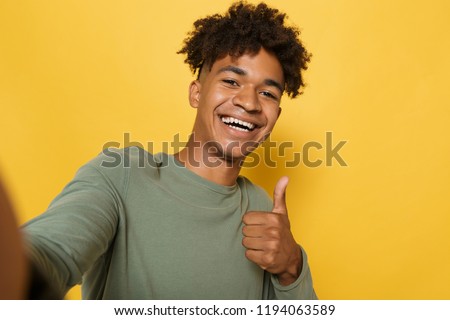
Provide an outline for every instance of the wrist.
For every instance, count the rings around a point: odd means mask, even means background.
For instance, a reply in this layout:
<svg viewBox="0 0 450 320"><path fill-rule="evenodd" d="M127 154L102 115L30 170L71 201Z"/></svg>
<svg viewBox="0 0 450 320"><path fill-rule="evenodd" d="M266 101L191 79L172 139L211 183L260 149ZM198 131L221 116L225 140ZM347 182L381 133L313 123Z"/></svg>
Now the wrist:
<svg viewBox="0 0 450 320"><path fill-rule="evenodd" d="M289 259L287 267L285 271L278 274L277 275L278 280L281 285L286 286L291 284L297 280L301 273L303 261L300 246L296 245L294 250Z"/></svg>

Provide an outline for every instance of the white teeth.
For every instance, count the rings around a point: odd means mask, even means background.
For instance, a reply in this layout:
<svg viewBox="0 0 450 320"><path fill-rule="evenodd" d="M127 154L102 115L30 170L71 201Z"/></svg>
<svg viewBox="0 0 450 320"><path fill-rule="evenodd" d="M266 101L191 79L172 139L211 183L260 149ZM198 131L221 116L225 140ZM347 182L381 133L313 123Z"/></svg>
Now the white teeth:
<svg viewBox="0 0 450 320"><path fill-rule="evenodd" d="M255 126L255 124L244 121L231 117L222 117L221 119L224 123L237 130L242 131L247 131L252 130ZM243 126L247 127L247 129L231 125L234 123Z"/></svg>
<svg viewBox="0 0 450 320"><path fill-rule="evenodd" d="M247 132L250 130L242 128L231 125L230 126L230 127L239 131Z"/></svg>

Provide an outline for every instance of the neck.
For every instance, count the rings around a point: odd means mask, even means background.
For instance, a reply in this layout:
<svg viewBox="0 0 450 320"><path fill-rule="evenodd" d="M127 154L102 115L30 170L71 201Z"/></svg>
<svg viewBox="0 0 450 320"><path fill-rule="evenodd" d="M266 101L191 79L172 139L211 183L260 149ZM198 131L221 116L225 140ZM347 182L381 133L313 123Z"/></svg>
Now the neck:
<svg viewBox="0 0 450 320"><path fill-rule="evenodd" d="M191 141L189 141L185 148L173 156L188 169L200 176L208 180L221 185L231 186L235 184L241 168L242 159L232 161L228 161L220 155L207 153L206 148L192 146Z"/></svg>

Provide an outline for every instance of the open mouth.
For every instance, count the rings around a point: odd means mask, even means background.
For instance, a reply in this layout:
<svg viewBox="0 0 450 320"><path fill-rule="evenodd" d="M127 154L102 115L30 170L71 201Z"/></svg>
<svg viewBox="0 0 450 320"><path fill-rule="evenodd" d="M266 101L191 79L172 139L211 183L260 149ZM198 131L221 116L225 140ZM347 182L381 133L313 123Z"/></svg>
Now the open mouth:
<svg viewBox="0 0 450 320"><path fill-rule="evenodd" d="M237 119L232 117L222 116L221 118L222 122L231 128L235 129L239 131L248 132L253 131L256 127L256 125L252 123Z"/></svg>

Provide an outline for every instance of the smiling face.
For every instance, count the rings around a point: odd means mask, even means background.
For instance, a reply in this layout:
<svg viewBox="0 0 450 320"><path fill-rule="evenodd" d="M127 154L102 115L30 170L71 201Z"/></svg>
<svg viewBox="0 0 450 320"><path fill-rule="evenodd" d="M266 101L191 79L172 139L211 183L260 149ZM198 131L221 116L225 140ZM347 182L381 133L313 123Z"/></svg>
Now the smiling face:
<svg viewBox="0 0 450 320"><path fill-rule="evenodd" d="M222 157L228 159L242 159L266 139L272 130L280 113L280 102L284 86L284 80L282 68L277 58L272 54L263 49L256 54L245 54L238 58L234 58L228 55L215 61L211 68L205 67L200 76L199 80L194 81L190 87L190 105L198 110L193 130L195 140L203 145L208 144L208 153L212 156Z"/></svg>

